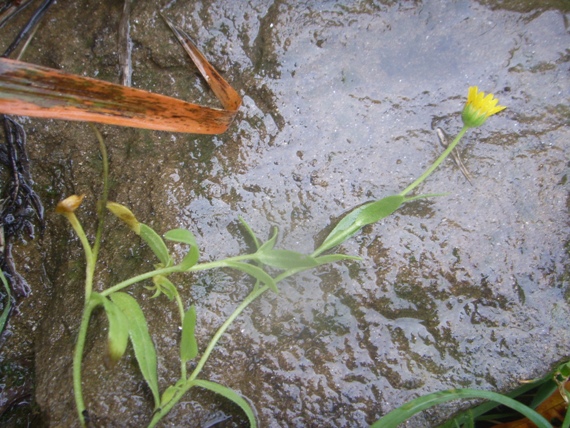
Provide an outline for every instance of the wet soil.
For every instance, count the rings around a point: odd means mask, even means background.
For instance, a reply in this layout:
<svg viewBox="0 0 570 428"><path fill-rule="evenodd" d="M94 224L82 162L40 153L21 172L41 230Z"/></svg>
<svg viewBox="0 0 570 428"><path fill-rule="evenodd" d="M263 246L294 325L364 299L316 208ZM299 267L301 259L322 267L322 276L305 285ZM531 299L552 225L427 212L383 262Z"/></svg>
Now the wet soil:
<svg viewBox="0 0 570 428"><path fill-rule="evenodd" d="M570 170L569 6L565 1L255 1L243 2L166 0L132 2L133 86L211 106L219 106L161 19L159 10L195 37L198 46L245 100L231 130L220 136L189 135L100 126L110 152L111 199L131 207L139 219L163 233L174 227L188 228L199 238L203 262L251 251L237 222L240 215L262 236L279 227L279 247L310 253L327 228L355 205L400 192L442 152L435 131L438 126L452 137L461 129L460 113L470 84L494 93L508 109L466 135L458 150L473 179L471 185L450 158L417 192L442 193L446 196L411 203L343 245L341 251L363 259L323 267L282 282L279 295L266 294L242 314L214 352L201 377L227 385L249 398L262 427L365 426L414 397L456 386L507 392L523 380L543 376L555 363L570 356L568 177ZM74 193L88 195L79 216L93 238L96 202L101 192L101 164L95 136L87 123L19 118L26 129L34 179L46 210L46 232L41 240L21 242L15 247L16 264L31 285L33 294L19 302L1 342L0 369L4 385L25 386L20 408L4 415L4 426L78 426L72 393L71 358L82 310L84 263L80 245L64 220L52 211L59 200ZM87 0L73 3L58 2L49 10L23 60L118 83L118 29L123 2ZM104 365L106 319L98 312L92 321L83 367L85 400L95 426L146 426L152 414L152 397L137 368L132 349L112 370ZM172 278L180 287L185 305L197 304L200 349L251 289L251 280L226 270ZM116 221L108 219L95 288L102 289L153 266L153 254ZM176 381L178 370L178 329L175 306L165 299L149 300L152 293L140 286L128 290L141 301L159 355L160 388ZM195 390L166 417L162 426L246 426L239 409L216 395ZM461 408L455 403L421 414L409 426L434 426ZM25 18L24 14L0 32L0 48L7 45Z"/></svg>

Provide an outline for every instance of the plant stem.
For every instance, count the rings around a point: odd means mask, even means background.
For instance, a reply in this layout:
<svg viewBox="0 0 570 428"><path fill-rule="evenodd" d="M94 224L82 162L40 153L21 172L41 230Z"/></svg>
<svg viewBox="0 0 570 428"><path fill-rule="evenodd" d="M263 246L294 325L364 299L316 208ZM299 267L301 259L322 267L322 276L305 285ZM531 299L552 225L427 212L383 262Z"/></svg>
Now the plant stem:
<svg viewBox="0 0 570 428"><path fill-rule="evenodd" d="M264 293L270 289L266 284L265 286L258 288L251 292L220 327L212 338L194 370L188 380L190 381L196 379L198 375L207 361L210 355L217 343L236 318L243 312L243 310Z"/></svg>
<svg viewBox="0 0 570 428"><path fill-rule="evenodd" d="M95 258L91 247L81 224L73 212L63 214L68 220L81 242L84 250L86 261L85 297L85 302L89 300L91 294L95 267Z"/></svg>
<svg viewBox="0 0 570 428"><path fill-rule="evenodd" d="M399 194L403 197L424 181L443 161L452 151L469 128L466 126L464 126L454 140L429 168L417 179Z"/></svg>
<svg viewBox="0 0 570 428"><path fill-rule="evenodd" d="M220 339L239 315L252 303L271 288L269 286L265 285L254 289L234 311L216 332L210 341L207 347L191 375L180 389L173 395L172 399L159 409L154 415L147 428L152 428L161 420L194 384L194 380L196 379L203 368ZM274 279L276 284L290 276L305 270L312 269L309 267L294 268L284 271ZM234 260L238 257L233 257L225 260ZM242 258L245 256L237 256ZM195 267L201 266L197 264ZM204 265L211 265L211 263Z"/></svg>
<svg viewBox="0 0 570 428"><path fill-rule="evenodd" d="M197 377L203 368L221 337L227 330L233 322L243 311L248 306L256 299L271 288L266 285L252 291L234 311L216 332L212 338L194 370L191 375L186 381L182 388L177 391L169 402L168 402L155 413L148 427L152 428L171 410L188 390L194 385L194 381Z"/></svg>
<svg viewBox="0 0 570 428"><path fill-rule="evenodd" d="M81 366L83 353L90 319L91 315L97 304L94 300L88 299L86 302L83 313L73 358L73 377L74 395L79 418L82 426L85 427L85 422L84 411L86 410L82 394L81 371Z"/></svg>
<svg viewBox="0 0 570 428"><path fill-rule="evenodd" d="M127 280L121 282L99 293L103 296L108 296L113 293L121 290L131 285L144 280L152 278L157 275L162 275L166 276L172 273L180 272L180 268L177 266L172 266L170 267L157 269L143 274L138 275Z"/></svg>
<svg viewBox="0 0 570 428"><path fill-rule="evenodd" d="M106 212L105 206L107 202L109 186L108 185L108 174L109 172L108 155L105 143L101 134L95 126L91 122L91 126L99 142L99 148L102 159L102 181L103 186L101 198L98 202L97 210L98 218L98 225L96 233L95 242L93 246L93 256L95 261L97 260L99 249L101 244L101 240L104 227L104 223Z"/></svg>
<svg viewBox="0 0 570 428"><path fill-rule="evenodd" d="M180 326L184 326L184 321L185 315L183 303L179 293L177 292L176 291L175 298L178 309L180 318ZM187 366L186 368L187 361L185 361L181 359L181 374L180 378L185 379L187 375Z"/></svg>
<svg viewBox="0 0 570 428"><path fill-rule="evenodd" d="M140 282L146 279L150 279L157 275L162 275L167 276L172 273L181 272L195 272L217 268L223 267L227 267L227 261L238 261L251 260L254 256L250 254L246 255L231 257L223 260L199 264L192 266L190 269L182 270L179 265L172 266L158 269L135 276L119 283L99 293L103 296L107 296L113 293L121 290L135 283Z"/></svg>

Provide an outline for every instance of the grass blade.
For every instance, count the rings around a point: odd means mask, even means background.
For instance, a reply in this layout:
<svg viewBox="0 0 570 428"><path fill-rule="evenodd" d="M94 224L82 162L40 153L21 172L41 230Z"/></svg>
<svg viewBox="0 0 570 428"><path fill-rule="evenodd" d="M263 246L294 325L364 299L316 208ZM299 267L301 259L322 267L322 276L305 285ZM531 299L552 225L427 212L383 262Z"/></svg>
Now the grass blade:
<svg viewBox="0 0 570 428"><path fill-rule="evenodd" d="M488 391L475 390L471 389L453 389L434 393L419 397L390 412L374 423L370 428L395 428L415 414L434 406L445 402L460 399L467 399L480 398L498 402L519 412L529 419L540 428L553 428L546 419L536 412L528 407L517 401L504 395Z"/></svg>

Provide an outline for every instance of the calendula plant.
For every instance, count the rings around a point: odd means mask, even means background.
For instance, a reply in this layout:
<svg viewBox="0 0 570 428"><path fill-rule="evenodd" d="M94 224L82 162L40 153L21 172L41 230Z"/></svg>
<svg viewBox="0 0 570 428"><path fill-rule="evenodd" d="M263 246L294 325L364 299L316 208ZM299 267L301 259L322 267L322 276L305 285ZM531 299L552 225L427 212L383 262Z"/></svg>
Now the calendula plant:
<svg viewBox="0 0 570 428"><path fill-rule="evenodd" d="M83 398L81 376L81 366L90 319L95 308L102 307L108 320L108 357L115 362L123 356L130 340L141 372L154 397L154 413L148 427L154 427L192 387L200 387L217 393L233 401L244 411L252 427L257 426L253 410L244 398L234 391L220 384L199 377L218 341L244 309L269 290L278 293L278 284L294 274L329 263L359 259L354 256L343 254L322 254L342 244L356 234L362 227L376 222L390 215L404 203L433 195L426 194L408 197L446 158L469 128L482 125L488 117L504 109L491 94L486 96L475 87L471 87L462 116L464 126L456 138L426 172L400 193L367 203L349 212L336 226L313 253L308 255L289 250L276 248L277 231L266 241L262 241L241 217L241 223L255 245L255 252L200 264L199 247L191 230L173 229L161 236L146 224L140 222L127 207L106 200L108 167L105 148L101 135L97 133L103 157L104 192L99 212L99 225L93 246L89 241L75 213L84 196L72 195L58 204L56 211L66 217L81 241L86 259L85 303L73 360L74 393L79 420L83 426L90 420ZM185 308L177 288L168 277L174 273L193 273L217 268L231 268L249 275L255 280L251 291L213 335L209 343L202 351L195 337L197 310L195 305ZM104 206L122 221L149 246L157 258L157 263L152 270L122 281L100 291L93 291L94 274L103 230ZM156 351L141 307L133 297L125 292L128 287L150 281L156 296L163 294L176 303L182 329L179 347L180 376L178 381L161 392L158 384ZM189 249L178 264L173 258L165 241L185 244ZM187 363L199 357L192 372L187 374Z"/></svg>

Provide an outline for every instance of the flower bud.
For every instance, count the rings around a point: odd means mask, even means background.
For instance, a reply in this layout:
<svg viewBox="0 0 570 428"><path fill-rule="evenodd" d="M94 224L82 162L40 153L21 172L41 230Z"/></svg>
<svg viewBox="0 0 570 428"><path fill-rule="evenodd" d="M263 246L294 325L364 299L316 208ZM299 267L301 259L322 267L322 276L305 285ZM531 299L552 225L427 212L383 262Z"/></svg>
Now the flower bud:
<svg viewBox="0 0 570 428"><path fill-rule="evenodd" d="M59 214L64 214L73 213L81 204L85 196L85 195L73 195L59 202L56 207L55 211Z"/></svg>
<svg viewBox="0 0 570 428"><path fill-rule="evenodd" d="M130 210L124 206L120 204L113 202L107 202L107 209L113 214L121 220L138 235L140 235L140 225L134 214Z"/></svg>

